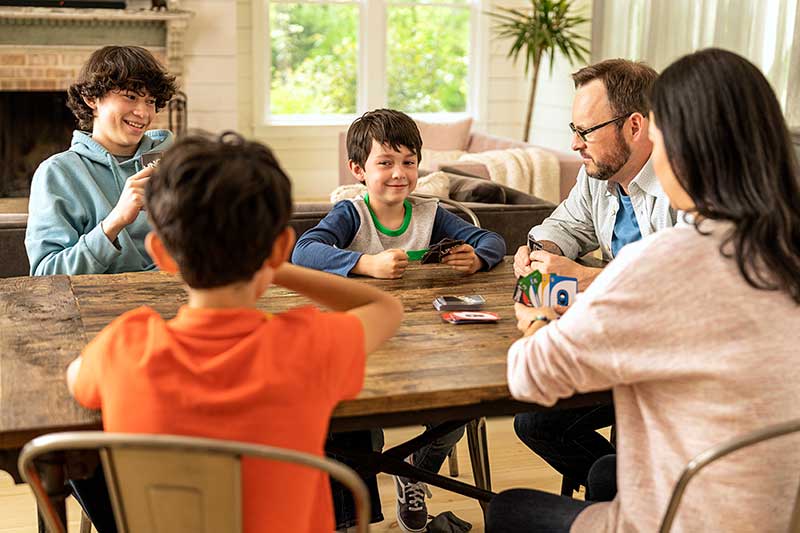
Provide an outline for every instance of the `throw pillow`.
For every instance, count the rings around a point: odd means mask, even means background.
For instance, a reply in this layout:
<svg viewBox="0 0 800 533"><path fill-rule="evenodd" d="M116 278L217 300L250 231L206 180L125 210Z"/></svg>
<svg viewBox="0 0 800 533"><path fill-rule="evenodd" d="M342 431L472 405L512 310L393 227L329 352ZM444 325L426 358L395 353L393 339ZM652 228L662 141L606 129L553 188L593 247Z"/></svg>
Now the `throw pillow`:
<svg viewBox="0 0 800 533"><path fill-rule="evenodd" d="M456 122L448 123L430 123L420 120L416 120L422 139L424 148L431 150L466 150L469 139L470 131L473 119L470 117Z"/></svg>
<svg viewBox="0 0 800 533"><path fill-rule="evenodd" d="M450 175L450 198L457 201L464 202L471 202L493 204L506 204L506 191L499 185L487 180L476 178L461 176Z"/></svg>
<svg viewBox="0 0 800 533"><path fill-rule="evenodd" d="M425 148L422 148L422 158L419 166L420 170L439 170L443 164L457 161L462 155L467 153L462 150L433 150Z"/></svg>
<svg viewBox="0 0 800 533"><path fill-rule="evenodd" d="M443 172L434 172L418 179L415 191L424 194L435 196L442 198L449 198L449 177ZM362 196L367 192L366 186L360 183L338 186L330 195L330 202L333 203Z"/></svg>

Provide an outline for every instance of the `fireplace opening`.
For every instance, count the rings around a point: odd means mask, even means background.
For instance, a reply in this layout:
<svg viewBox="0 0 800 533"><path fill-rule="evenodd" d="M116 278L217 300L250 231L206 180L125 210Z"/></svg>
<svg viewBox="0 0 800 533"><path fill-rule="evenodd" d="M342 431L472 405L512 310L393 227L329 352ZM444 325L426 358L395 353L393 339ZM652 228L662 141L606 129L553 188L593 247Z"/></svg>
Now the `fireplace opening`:
<svg viewBox="0 0 800 533"><path fill-rule="evenodd" d="M29 197L31 180L36 169L40 163L52 155L69 148L73 130L77 128L77 121L66 105L66 92L52 92L9 91L0 93L0 197Z"/></svg>

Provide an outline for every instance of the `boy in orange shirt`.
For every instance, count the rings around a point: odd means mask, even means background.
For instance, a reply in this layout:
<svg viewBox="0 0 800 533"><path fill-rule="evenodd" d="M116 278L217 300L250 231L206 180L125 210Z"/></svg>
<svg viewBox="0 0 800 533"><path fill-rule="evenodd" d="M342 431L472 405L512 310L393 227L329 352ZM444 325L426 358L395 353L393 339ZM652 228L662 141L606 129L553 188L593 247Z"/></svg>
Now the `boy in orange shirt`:
<svg viewBox="0 0 800 533"><path fill-rule="evenodd" d="M154 230L146 239L147 251L163 271L181 273L189 298L173 320L165 320L151 308L141 307L126 313L107 326L70 365L66 376L71 393L85 407L101 409L106 431L193 435L286 447L322 456L330 416L338 401L356 396L363 384L365 356L397 331L403 312L398 299L359 282L287 264L296 237L288 224L292 207L290 182L267 147L226 133L217 142L198 137L184 139L166 153L146 190L147 213ZM269 531L316 532L334 529L328 476L303 467L251 459L242 471L244 532ZM335 312L322 312L309 305L272 316L257 310L254 304L272 283L302 294ZM114 530L112 521L97 529L102 533Z"/></svg>

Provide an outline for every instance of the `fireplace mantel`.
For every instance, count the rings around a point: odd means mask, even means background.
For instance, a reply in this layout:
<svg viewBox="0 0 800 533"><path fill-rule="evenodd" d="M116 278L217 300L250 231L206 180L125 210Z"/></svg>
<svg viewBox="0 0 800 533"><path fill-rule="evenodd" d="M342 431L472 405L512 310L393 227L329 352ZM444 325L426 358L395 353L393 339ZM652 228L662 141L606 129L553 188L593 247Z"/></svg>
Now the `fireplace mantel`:
<svg viewBox="0 0 800 533"><path fill-rule="evenodd" d="M93 50L108 44L143 46L151 50L180 81L183 73L183 45L185 32L193 13L185 10L154 11L143 9L85 9L29 7L0 7L0 90L43 90L66 89L75 79L77 70Z"/></svg>

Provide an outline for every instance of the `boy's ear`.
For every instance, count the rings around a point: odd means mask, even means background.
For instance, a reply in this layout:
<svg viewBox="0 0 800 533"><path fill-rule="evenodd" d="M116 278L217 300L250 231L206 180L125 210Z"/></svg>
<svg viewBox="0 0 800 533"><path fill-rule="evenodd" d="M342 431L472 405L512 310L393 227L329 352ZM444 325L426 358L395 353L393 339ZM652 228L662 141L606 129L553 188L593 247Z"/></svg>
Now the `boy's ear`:
<svg viewBox="0 0 800 533"><path fill-rule="evenodd" d="M273 247L272 252L265 262L274 269L278 268L281 265L289 260L293 248L296 241L296 234L294 230L291 226L287 226L276 238Z"/></svg>
<svg viewBox="0 0 800 533"><path fill-rule="evenodd" d="M352 160L348 160L348 166L351 173L356 180L361 183L365 183L364 170L360 165Z"/></svg>
<svg viewBox="0 0 800 533"><path fill-rule="evenodd" d="M82 96L83 101L93 110L97 110L96 98L94 97L90 97Z"/></svg>
<svg viewBox="0 0 800 533"><path fill-rule="evenodd" d="M146 235L145 242L145 248L160 270L166 272L175 274L179 272L179 267L164 245L162 241L155 232L151 232Z"/></svg>

